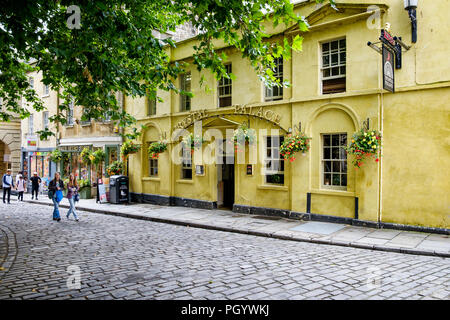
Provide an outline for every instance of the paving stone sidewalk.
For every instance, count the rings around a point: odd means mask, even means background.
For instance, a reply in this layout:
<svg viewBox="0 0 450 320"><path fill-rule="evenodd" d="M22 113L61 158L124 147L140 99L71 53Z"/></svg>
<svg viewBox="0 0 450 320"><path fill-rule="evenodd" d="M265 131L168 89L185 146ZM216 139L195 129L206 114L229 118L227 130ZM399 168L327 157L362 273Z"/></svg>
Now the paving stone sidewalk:
<svg viewBox="0 0 450 320"><path fill-rule="evenodd" d="M78 210L114 215L131 218L209 229L276 238L280 239L350 247L374 250L431 256L450 257L450 236L446 235L416 232L385 229L378 229L331 223L308 221L302 221L277 217L256 216L236 213L224 210L212 210L170 206L170 207L147 204L141 204L135 203L127 205L119 205L107 203L102 204L96 203L95 199L82 200L76 206ZM26 202L44 205L52 205L51 200L44 195L37 201L32 201L30 195L23 195ZM60 208L68 208L68 201L65 197L60 204Z"/></svg>

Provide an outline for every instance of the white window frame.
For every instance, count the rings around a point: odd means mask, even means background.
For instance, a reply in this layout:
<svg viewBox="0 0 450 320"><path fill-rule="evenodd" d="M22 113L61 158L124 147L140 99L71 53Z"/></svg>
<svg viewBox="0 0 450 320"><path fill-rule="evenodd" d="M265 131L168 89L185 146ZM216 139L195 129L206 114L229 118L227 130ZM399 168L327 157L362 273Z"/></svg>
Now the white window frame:
<svg viewBox="0 0 450 320"><path fill-rule="evenodd" d="M320 42L320 68L321 82L320 80L321 88L321 92L323 95L323 82L327 80L346 78L347 64L347 46L346 37L342 37L337 39L326 41ZM332 62L332 55L336 53L338 59L337 64L333 65ZM339 68L339 74L333 76L332 73L333 68ZM335 49L330 49L333 42L337 42L339 48ZM345 49L341 49L341 45L340 43L343 39L345 42ZM324 65L324 56L328 56L328 65ZM324 51L324 45L328 44L329 48L328 51ZM342 53L345 54L345 61L342 61L341 56ZM329 75L325 76L326 70L329 70ZM342 68L345 68L345 72L342 74Z"/></svg>
<svg viewBox="0 0 450 320"><path fill-rule="evenodd" d="M30 114L29 118L28 119L28 128L29 126L28 131L29 135L33 135L34 133L34 114Z"/></svg>
<svg viewBox="0 0 450 320"><path fill-rule="evenodd" d="M68 104L68 108L66 112L66 117L67 123L66 121L66 126L73 126L74 124L74 102L72 101L71 100Z"/></svg>
<svg viewBox="0 0 450 320"><path fill-rule="evenodd" d="M47 97L51 94L50 93L49 85L45 85L44 83L43 88L43 97Z"/></svg>
<svg viewBox="0 0 450 320"><path fill-rule="evenodd" d="M192 162L192 157L191 148L188 146L183 142L182 141L182 146L181 151L182 155L181 156L181 179L190 180L192 180L192 169L193 171ZM186 170L191 170L191 177L189 178L184 177L184 171Z"/></svg>
<svg viewBox="0 0 450 320"><path fill-rule="evenodd" d="M285 167L284 161L280 153L280 149L282 142L284 138L283 136L264 136L264 164L263 168L264 172L264 183L267 184L281 185L285 185L285 170L284 165ZM283 175L283 183L279 183L267 182L267 177L273 175ZM279 162L279 168L269 168L266 166L270 163L272 167L274 162ZM268 141L269 137L271 139L271 143L268 147ZM267 154L270 149L270 155Z"/></svg>
<svg viewBox="0 0 450 320"><path fill-rule="evenodd" d="M90 119L84 121L83 119L82 121L80 117L80 124L83 126L90 126L92 123L93 118L92 120L92 118L88 118ZM84 108L83 110L83 114L81 115L84 115L85 111L84 113Z"/></svg>
<svg viewBox="0 0 450 320"><path fill-rule="evenodd" d="M269 87L265 86L265 101L271 101L282 100L283 98L283 86L280 87L276 86ZM274 59L275 66L274 70L274 74L273 74L275 78L279 79L281 85L283 82L283 72L284 70L283 57L279 57ZM274 88L278 89L278 95L273 95Z"/></svg>
<svg viewBox="0 0 450 320"><path fill-rule="evenodd" d="M156 115L157 111L157 101L156 97L153 99L149 99L151 98L147 96L147 116L151 116Z"/></svg>
<svg viewBox="0 0 450 320"><path fill-rule="evenodd" d="M217 95L218 99L217 101L219 109L220 107L220 99L223 98L231 98L231 101L229 106L224 106L222 107L227 107L232 106L232 79L227 79L229 78L222 77L218 82L217 91ZM224 65L227 73L228 74L232 73L232 63L228 63ZM224 89L229 88L229 94L220 94L221 89L226 90Z"/></svg>
<svg viewBox="0 0 450 320"><path fill-rule="evenodd" d="M49 127L49 111L44 111L43 114L43 128L44 130Z"/></svg>
<svg viewBox="0 0 450 320"><path fill-rule="evenodd" d="M184 91L191 92L192 78L191 72L187 72L185 73L180 75L180 89ZM190 111L192 107L192 102L190 97L186 95L180 94L180 110L181 112L186 111Z"/></svg>
<svg viewBox="0 0 450 320"><path fill-rule="evenodd" d="M323 189L327 189L343 191L347 190L349 181L348 180L349 173L348 170L348 159L347 154L344 148L347 144L348 134L345 132L339 132L335 133L321 133L321 145L320 156L321 166L320 164L321 172L321 186ZM339 174L340 178L340 185L333 185L333 174ZM333 159L333 148L339 148L339 159ZM335 135L339 135L339 146L333 146L333 136L337 136ZM324 155L326 147L330 149L330 158L326 159ZM325 171L325 162L331 162L331 166L330 171ZM330 145L325 147L325 137L330 135ZM326 184L325 177L326 174L330 174L330 184L328 185ZM339 162L339 171L334 171L334 162ZM342 177L344 174L346 177L346 184L342 186ZM341 136L345 135L346 137L345 143L341 144ZM345 162L345 170L343 170L341 162Z"/></svg>
<svg viewBox="0 0 450 320"><path fill-rule="evenodd" d="M158 177L159 165L158 159L155 159L149 158L149 172L148 172L150 177Z"/></svg>

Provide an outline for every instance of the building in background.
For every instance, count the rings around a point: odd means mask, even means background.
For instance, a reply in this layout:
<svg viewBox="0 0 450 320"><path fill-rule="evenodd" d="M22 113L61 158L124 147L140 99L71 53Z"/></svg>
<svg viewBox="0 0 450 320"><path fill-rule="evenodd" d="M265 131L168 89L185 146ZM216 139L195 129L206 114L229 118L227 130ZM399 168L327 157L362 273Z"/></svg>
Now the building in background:
<svg viewBox="0 0 450 320"><path fill-rule="evenodd" d="M22 140L21 170L25 178L31 177L36 171L46 184L51 180L55 173L57 164L51 161L49 157L50 153L56 148L56 137L52 136L45 140L40 140L39 136L36 132L48 128L52 131L56 132L56 125L50 122L49 118L57 113L58 101L58 93L52 90L42 82L42 72L35 71L28 74L28 78L30 87L34 88L37 94L43 102L45 109L38 112L30 106L28 109L31 114L27 119L22 120L21 124Z"/></svg>
<svg viewBox="0 0 450 320"><path fill-rule="evenodd" d="M71 172L79 179L88 180L93 188L95 194L95 184L98 178L107 175L105 168L114 161L119 160L122 139L114 123L106 116L101 119L91 119L84 121L81 120L83 113L83 106L74 106L73 102L68 102L69 108L65 114L67 122L65 125L60 124L58 134L57 147L64 155L63 160L59 165L59 170L64 178L68 177ZM103 149L106 155L104 164L101 169L101 172L97 172L96 168L92 165L87 165L82 162L80 154L84 148L88 148L92 151ZM123 102L123 95L118 93L116 97L119 102L120 107Z"/></svg>

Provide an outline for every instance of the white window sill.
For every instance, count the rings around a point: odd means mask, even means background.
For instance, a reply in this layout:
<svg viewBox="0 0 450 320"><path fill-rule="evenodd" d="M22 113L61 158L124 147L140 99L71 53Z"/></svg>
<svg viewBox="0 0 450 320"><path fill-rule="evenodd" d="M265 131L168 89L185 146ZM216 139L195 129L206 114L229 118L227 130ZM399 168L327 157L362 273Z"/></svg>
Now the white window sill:
<svg viewBox="0 0 450 320"><path fill-rule="evenodd" d="M47 95L42 95L41 98L46 98L50 97L50 94L45 94Z"/></svg>

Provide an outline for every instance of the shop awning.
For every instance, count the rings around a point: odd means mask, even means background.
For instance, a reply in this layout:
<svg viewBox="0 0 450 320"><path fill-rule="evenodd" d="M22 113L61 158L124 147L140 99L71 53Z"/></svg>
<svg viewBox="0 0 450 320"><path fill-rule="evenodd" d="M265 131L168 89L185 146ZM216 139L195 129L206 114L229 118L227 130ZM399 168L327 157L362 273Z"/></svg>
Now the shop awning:
<svg viewBox="0 0 450 320"><path fill-rule="evenodd" d="M112 145L121 144L122 140L123 139L119 136L120 137L90 137L70 138L66 138L60 139L58 146L88 146L99 147L103 147L106 145Z"/></svg>

